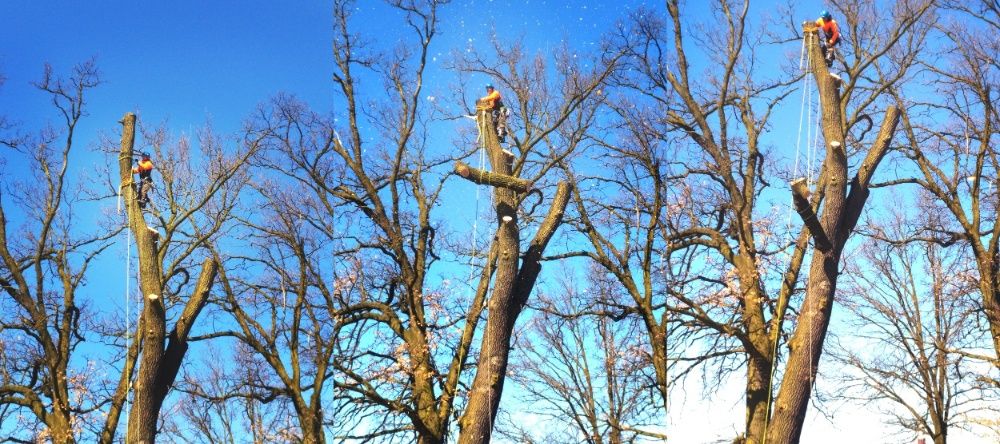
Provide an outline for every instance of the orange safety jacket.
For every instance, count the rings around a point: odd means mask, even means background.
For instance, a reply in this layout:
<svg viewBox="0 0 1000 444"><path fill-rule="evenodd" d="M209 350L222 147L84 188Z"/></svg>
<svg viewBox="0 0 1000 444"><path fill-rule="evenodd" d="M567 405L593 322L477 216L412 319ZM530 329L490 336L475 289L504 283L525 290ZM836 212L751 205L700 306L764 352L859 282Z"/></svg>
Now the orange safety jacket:
<svg viewBox="0 0 1000 444"><path fill-rule="evenodd" d="M479 100L484 103L485 109L493 109L497 108L502 105L502 99L500 94L498 90L494 89L493 91L486 96Z"/></svg>
<svg viewBox="0 0 1000 444"><path fill-rule="evenodd" d="M827 38L827 45L832 46L838 44L840 38L839 27L835 20L826 21L822 18L816 19L816 26L822 28Z"/></svg>
<svg viewBox="0 0 1000 444"><path fill-rule="evenodd" d="M139 173L141 177L149 177L150 174L154 167L152 161L148 159L144 159L139 162L137 166L133 167L133 173Z"/></svg>

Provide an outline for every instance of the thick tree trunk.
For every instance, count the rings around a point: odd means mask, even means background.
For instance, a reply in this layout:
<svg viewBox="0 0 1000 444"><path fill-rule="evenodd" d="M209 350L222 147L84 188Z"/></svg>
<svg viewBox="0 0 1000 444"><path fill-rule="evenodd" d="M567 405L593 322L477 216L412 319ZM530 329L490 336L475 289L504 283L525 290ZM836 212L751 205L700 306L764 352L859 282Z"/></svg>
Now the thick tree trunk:
<svg viewBox="0 0 1000 444"><path fill-rule="evenodd" d="M468 404L460 422L460 443L488 443L504 382L513 324L520 309L516 307L512 298L518 267L520 236L516 211L516 192L507 187L494 187L494 197L497 220L499 224L496 237L498 251L492 295L487 302L488 316L484 333L475 377L470 391ZM504 158L496 134L486 130L483 135L494 174L511 176L511 168ZM477 118L486 120L486 124L479 127L493 128L492 117L488 111L479 111Z"/></svg>
<svg viewBox="0 0 1000 444"><path fill-rule="evenodd" d="M166 320L163 292L162 265L159 256L159 233L147 226L137 201L131 168L134 142L136 116L132 113L127 113L122 120L123 127L119 160L121 187L130 229L134 235L138 252L139 266L139 287L144 297L138 339L141 343L139 366L135 380L132 410L128 419L128 431L126 439L127 443L148 444L155 442L158 418L162 404L174 381L188 347L187 338L195 320L204 306L218 269L218 263L208 258L204 263L193 293L170 334L169 345L165 346L167 337Z"/></svg>
<svg viewBox="0 0 1000 444"><path fill-rule="evenodd" d="M54 407L47 420L46 426L48 427L48 431L52 443L61 444L68 444L76 442L72 430L70 415L68 409L61 407Z"/></svg>
<svg viewBox="0 0 1000 444"><path fill-rule="evenodd" d="M136 363L140 345L137 341L133 341L129 346L126 352L125 362L123 365L122 373L119 377L118 385L114 394L112 397L107 417L98 442L101 444L113 444L115 435L124 406L128 399L129 389ZM131 334L127 330L125 334Z"/></svg>
<svg viewBox="0 0 1000 444"><path fill-rule="evenodd" d="M740 243L740 253L735 262L739 274L740 290L743 297L743 321L747 334L744 344L747 358L747 376L745 390L746 417L745 422L745 437L747 442L761 442L765 436L770 406L770 384L773 361L773 345L764 316L765 299L763 287L760 281L755 248L751 237L747 235L745 240ZM738 218L742 221L751 221L750 214L743 214ZM745 233L752 233L753 228L747 224L741 231Z"/></svg>
<svg viewBox="0 0 1000 444"><path fill-rule="evenodd" d="M818 224L806 222L816 244L807 281L806 296L789 345L789 359L775 403L773 417L767 431L767 442L771 444L797 443L800 438L832 311L837 282L839 262L844 245L856 225L867 199L869 181L887 150L899 119L898 109L889 108L876 140L851 183L850 194L847 193L847 165L843 118L840 106L839 81L830 76L818 44L817 28L809 22L803 27L804 34L810 43L808 49L820 93L823 133L826 143L827 155L823 165L823 207ZM799 187L794 192L798 201L804 194Z"/></svg>
<svg viewBox="0 0 1000 444"><path fill-rule="evenodd" d="M409 354L414 367L413 395L414 403L417 407L416 416L413 421L417 429L418 443L423 444L444 444L447 434L446 421L442 421L438 414L437 398L434 391L433 369L426 332L423 326L413 323L405 335Z"/></svg>
<svg viewBox="0 0 1000 444"><path fill-rule="evenodd" d="M154 441L160 402L156 400L155 393L157 374L162 362L166 332L164 307L161 296L162 290L162 279L157 257L157 235L146 226L142 212L137 203L136 190L131 170L132 164L136 117L132 112L124 115L119 163L122 192L130 229L134 235L137 246L139 261L139 287L144 299L140 322L143 327L139 334L139 339L142 343L139 367L134 385L135 392L132 409L128 422L127 443L150 444Z"/></svg>
<svg viewBox="0 0 1000 444"><path fill-rule="evenodd" d="M517 217L518 196L514 189L497 185L494 190L494 196L498 226L495 243L498 254L496 262L492 296L487 303L488 315L476 371L465 412L461 418L459 442L465 444L489 442L503 388L510 350L510 341L514 325L526 302L541 269L541 254L555 230L561 224L563 214L569 198L570 185L561 183L548 213L526 253L522 265L518 267L520 248L520 234ZM484 137L494 175L512 176L511 166L497 139L496 134L491 131L485 131ZM481 128L493 128L490 112L479 110L477 118L486 123Z"/></svg>
<svg viewBox="0 0 1000 444"><path fill-rule="evenodd" d="M770 397L771 360L758 353L749 353L747 366L746 403L747 416L745 425L747 442L761 442L766 432L766 427L768 418Z"/></svg>
<svg viewBox="0 0 1000 444"><path fill-rule="evenodd" d="M1000 286L997 285L1000 280L1000 272L997 271L1000 266L1000 257L996 257L997 253L988 254L983 254L984 258L978 260L982 278L980 281L980 290L982 294L984 312L987 319L992 337L996 358L992 361L995 368L1000 369Z"/></svg>
<svg viewBox="0 0 1000 444"><path fill-rule="evenodd" d="M319 414L311 412L307 414L299 414L300 426L302 430L302 444L320 444L325 443L325 435L323 434L322 423L322 419Z"/></svg>

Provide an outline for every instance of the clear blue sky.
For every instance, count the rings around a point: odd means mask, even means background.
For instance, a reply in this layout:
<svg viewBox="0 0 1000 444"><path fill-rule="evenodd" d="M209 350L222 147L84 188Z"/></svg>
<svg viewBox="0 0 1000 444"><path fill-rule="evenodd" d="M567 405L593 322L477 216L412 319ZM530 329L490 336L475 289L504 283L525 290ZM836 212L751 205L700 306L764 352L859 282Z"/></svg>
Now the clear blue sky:
<svg viewBox="0 0 1000 444"><path fill-rule="evenodd" d="M42 95L27 85L41 76L43 63L50 62L58 73L66 73L76 63L95 57L106 83L92 93L88 106L91 116L81 129L85 132L96 127L114 130L114 123L125 111L136 110L147 123L168 119L175 131L203 124L208 117L223 130L238 127L239 121L258 103L278 92L294 93L322 110L332 105L330 3L323 1L281 2L251 0L143 2L119 1L3 2L0 15L0 71L8 80L0 92L0 111L27 123L51 114ZM523 37L541 51L572 35L576 46L596 41L600 33L629 7L646 1L569 2L536 0L457 1L443 9L442 32L436 44L442 63L451 49L488 42L492 28L503 34ZM386 21L380 19L387 9L379 1L358 1L358 32L394 42L394 29L380 29ZM433 77L428 83L428 94L447 85L435 85Z"/></svg>

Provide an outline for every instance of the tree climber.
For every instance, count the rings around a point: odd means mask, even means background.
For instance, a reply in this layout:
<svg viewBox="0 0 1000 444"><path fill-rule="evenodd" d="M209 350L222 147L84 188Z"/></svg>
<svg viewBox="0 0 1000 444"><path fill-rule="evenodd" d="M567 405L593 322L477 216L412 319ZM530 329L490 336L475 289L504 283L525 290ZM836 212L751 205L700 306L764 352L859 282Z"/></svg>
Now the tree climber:
<svg viewBox="0 0 1000 444"><path fill-rule="evenodd" d="M149 201L149 192L151 191L153 183L151 177L151 173L154 167L152 162L148 153L141 153L141 159L138 163L132 170L133 174L139 174L139 184L135 187L137 194L137 198L140 208L144 209Z"/></svg>
<svg viewBox="0 0 1000 444"><path fill-rule="evenodd" d="M486 84L487 95L479 99L479 108L491 111L493 118L496 132L499 142L503 143L507 134L506 121L509 113L508 109L504 106L501 95L491 84Z"/></svg>
<svg viewBox="0 0 1000 444"><path fill-rule="evenodd" d="M825 35L825 39L821 41L821 47L824 52L824 56L827 66L831 67L835 57L834 47L840 42L839 26L828 11L824 10L820 13L820 18L816 20L816 26L822 29Z"/></svg>

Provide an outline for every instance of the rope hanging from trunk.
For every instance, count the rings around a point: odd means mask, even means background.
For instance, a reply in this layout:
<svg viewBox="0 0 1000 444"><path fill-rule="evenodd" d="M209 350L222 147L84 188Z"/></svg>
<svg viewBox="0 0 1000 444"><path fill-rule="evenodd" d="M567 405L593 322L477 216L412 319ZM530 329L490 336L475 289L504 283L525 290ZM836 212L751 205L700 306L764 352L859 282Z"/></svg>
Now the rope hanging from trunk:
<svg viewBox="0 0 1000 444"><path fill-rule="evenodd" d="M814 107L814 102L818 100L817 95L809 78L812 67L809 51L811 46L816 43L811 33L804 34L800 51L799 67L802 71L802 95L792 175L793 180L800 176L800 158L802 154L802 132L804 124L806 130L805 141L806 158L804 167L806 176L806 185L810 186L818 182L818 175L815 171L817 158L817 148L819 140L820 128L813 128L819 125L819 117L813 119L814 113L818 112L818 105ZM768 392L767 409L765 416L762 444L766 444L767 440L769 423L772 413L774 377L777 365L777 350L781 335L779 330L776 334L773 342L768 384ZM786 230L787 235L790 239L794 207L793 198L790 198ZM774 327L781 324L774 319ZM806 292L808 295L808 282Z"/></svg>
<svg viewBox="0 0 1000 444"><path fill-rule="evenodd" d="M472 245L472 253L470 263L470 270L469 283L472 279L475 274L475 268L478 251L478 223L481 213L480 203L481 191L481 186L477 183L475 196L476 196L475 212L473 220ZM485 119L477 116L476 120L478 133L476 142L479 147L478 152L478 164L477 166L479 171L485 171L486 167L486 150L485 135L486 126ZM492 194L490 194L491 208L492 206Z"/></svg>
<svg viewBox="0 0 1000 444"><path fill-rule="evenodd" d="M124 309L125 315L124 319L125 355L125 362L123 365L123 372L129 364L128 360L132 339L133 326L130 307L131 307L131 232L128 221L127 210L124 215L124 229L126 236L125 245L126 255L124 305ZM122 406L122 412L126 419L126 425L125 436L128 437L129 427L129 423L128 419L129 413L129 394L131 391L131 375L125 383L126 385L125 397ZM129 184L124 184L118 189L117 204L117 212L122 216L122 203L121 188Z"/></svg>

